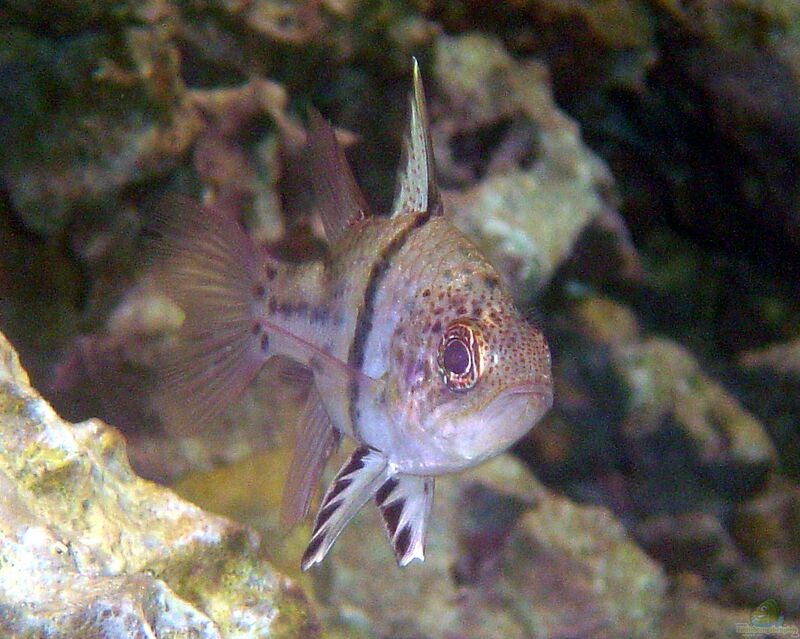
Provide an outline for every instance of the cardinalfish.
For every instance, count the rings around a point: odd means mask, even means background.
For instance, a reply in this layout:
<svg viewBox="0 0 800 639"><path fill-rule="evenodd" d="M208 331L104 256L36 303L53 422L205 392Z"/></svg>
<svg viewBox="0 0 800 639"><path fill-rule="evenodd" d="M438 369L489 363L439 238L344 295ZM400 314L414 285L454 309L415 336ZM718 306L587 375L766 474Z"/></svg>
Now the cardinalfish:
<svg viewBox="0 0 800 639"><path fill-rule="evenodd" d="M356 447L324 493L301 564L303 571L322 561L345 526L368 501L375 500L399 565L424 559L424 542L432 504L435 477L467 469L506 450L536 424L553 404L550 352L544 335L518 312L499 275L477 247L448 220L435 176L428 117L419 69L414 60L409 122L405 136L398 191L390 216L372 216L330 125L313 109L309 111L307 161L313 193L330 248L323 261L287 265L259 250L238 223L188 201L175 202L157 230L165 292L184 310L183 338L165 370L164 387L174 403L189 405L193 415L207 415L242 392L269 358L282 354L310 370L312 378L284 491L284 519L295 523L303 518L328 458L345 435Z"/></svg>

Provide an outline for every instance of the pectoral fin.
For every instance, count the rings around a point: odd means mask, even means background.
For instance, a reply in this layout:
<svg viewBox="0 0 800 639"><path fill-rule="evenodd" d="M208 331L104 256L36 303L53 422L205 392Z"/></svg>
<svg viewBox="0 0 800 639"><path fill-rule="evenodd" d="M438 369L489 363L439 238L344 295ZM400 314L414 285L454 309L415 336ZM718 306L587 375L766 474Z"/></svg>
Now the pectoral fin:
<svg viewBox="0 0 800 639"><path fill-rule="evenodd" d="M400 566L405 566L414 559L424 560L424 546L427 524L431 510L434 487L434 478L408 475L396 475L389 478L376 493L375 499L383 518L388 536Z"/></svg>
<svg viewBox="0 0 800 639"><path fill-rule="evenodd" d="M301 568L303 572L313 565L322 561L343 529L350 520L388 479L392 471L385 456L378 451L366 446L362 446L356 449L339 471L326 492L315 520L311 539L301 561Z"/></svg>

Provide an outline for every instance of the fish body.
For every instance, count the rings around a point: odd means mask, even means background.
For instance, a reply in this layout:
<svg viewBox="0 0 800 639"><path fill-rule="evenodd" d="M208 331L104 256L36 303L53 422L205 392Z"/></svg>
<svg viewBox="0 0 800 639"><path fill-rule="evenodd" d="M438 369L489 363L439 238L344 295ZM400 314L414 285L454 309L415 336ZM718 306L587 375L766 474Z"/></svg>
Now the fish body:
<svg viewBox="0 0 800 639"><path fill-rule="evenodd" d="M424 557L424 537L432 501L435 476L462 470L500 453L526 433L553 404L549 349L543 334L520 315L498 275L476 246L446 218L435 178L422 83L415 62L410 114L398 194L390 217L371 216L330 126L315 112L311 112L307 156L312 185L330 247L330 255L319 263L284 265L258 251L238 224L185 204L177 205L159 231L164 288L186 312L182 344L165 370L165 393L180 404L190 397L195 414L209 414L238 394L272 355L285 355L313 372L313 382L300 425L297 446L287 480L284 499L288 521L302 518L328 457L343 435L355 441L356 448L324 494L302 564L303 570L322 560L345 525L369 499L374 499L383 516L389 538L401 566Z"/></svg>

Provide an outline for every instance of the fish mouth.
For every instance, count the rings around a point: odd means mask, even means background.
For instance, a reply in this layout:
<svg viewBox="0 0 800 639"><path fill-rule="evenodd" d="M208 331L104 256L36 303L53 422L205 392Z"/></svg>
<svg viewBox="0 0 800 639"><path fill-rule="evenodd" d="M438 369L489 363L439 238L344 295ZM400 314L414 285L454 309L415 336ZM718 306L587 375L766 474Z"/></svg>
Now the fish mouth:
<svg viewBox="0 0 800 639"><path fill-rule="evenodd" d="M448 443L460 456L462 468L472 466L505 450L525 435L550 409L553 403L553 391L551 385L538 380L518 383L502 390L466 423L461 423Z"/></svg>
<svg viewBox="0 0 800 639"><path fill-rule="evenodd" d="M507 422L502 429L510 440L514 440L520 437L536 423L553 406L553 391L552 384L548 383L526 381L507 388L499 392L486 404L481 412L482 420L494 422L499 425ZM510 428L508 424L517 424L519 428ZM497 435L498 431L494 429L489 429Z"/></svg>
<svg viewBox="0 0 800 639"><path fill-rule="evenodd" d="M548 410L552 407L553 399L553 391L552 384L548 384L539 382L526 382L511 387L500 392L494 401L505 398L523 396L535 396L541 398L546 405Z"/></svg>

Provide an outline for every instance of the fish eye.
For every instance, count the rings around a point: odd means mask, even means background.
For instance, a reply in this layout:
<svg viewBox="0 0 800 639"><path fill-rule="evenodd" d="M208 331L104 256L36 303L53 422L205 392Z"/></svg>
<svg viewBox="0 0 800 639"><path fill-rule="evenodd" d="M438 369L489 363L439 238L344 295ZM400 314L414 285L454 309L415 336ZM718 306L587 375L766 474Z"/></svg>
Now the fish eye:
<svg viewBox="0 0 800 639"><path fill-rule="evenodd" d="M475 386L480 376L482 360L481 355L483 341L478 327L475 322L467 318L460 318L451 323L446 329L441 339L438 355L438 365L445 384L451 391L463 391L468 390Z"/></svg>

